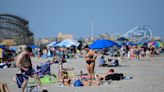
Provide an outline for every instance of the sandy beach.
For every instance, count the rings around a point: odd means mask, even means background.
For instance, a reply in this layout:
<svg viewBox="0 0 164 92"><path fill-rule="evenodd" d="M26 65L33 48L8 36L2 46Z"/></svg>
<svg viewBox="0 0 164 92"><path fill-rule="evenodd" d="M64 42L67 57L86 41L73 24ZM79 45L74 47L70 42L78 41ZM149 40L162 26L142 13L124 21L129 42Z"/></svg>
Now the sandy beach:
<svg viewBox="0 0 164 92"><path fill-rule="evenodd" d="M120 73L124 73L125 76L132 76L133 78L134 79L117 81L112 81L112 83L108 85L93 86L83 87L75 88L77 87L62 87L57 83L46 84L45 86L48 90L50 92L101 92L99 91L104 92L164 92L164 70L163 72L164 66L164 57L162 56L159 57L149 58L143 60L137 61L120 62L120 64L123 66L119 67L114 67L102 68L98 67L98 58L96 62L97 63L95 69L95 74L102 74L106 73L109 69L113 68L116 72ZM6 69L0 69L0 82L8 83L7 84L11 92L20 92L21 90L22 89L18 89L17 85L11 82L11 78L14 76L18 69L14 68L10 68ZM67 64L66 62L64 65L64 67L74 68L74 72L75 74L79 74L82 69L83 72L87 72L86 68L86 64L84 59L69 59ZM41 64L39 63L46 61L43 59L32 58L33 63L34 65ZM53 73L57 73L58 69L58 65L57 64L53 64L51 68Z"/></svg>

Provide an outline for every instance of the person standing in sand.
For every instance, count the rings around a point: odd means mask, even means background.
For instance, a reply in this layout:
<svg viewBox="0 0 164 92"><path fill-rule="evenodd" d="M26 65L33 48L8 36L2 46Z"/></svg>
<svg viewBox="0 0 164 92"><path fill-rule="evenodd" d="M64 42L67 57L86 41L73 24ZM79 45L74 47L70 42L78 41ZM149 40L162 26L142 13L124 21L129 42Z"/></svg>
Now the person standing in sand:
<svg viewBox="0 0 164 92"><path fill-rule="evenodd" d="M92 79L90 80L94 79L94 71L95 65L95 61L97 57L97 54L92 50L88 48L90 47L86 46L85 45L84 50L88 52L86 53L85 57L87 65L88 75L89 75L89 79Z"/></svg>
<svg viewBox="0 0 164 92"><path fill-rule="evenodd" d="M29 76L33 77L36 81L39 87L42 88L42 85L37 74L35 74L35 72L32 66L32 64L30 56L29 56L32 51L32 48L30 47L28 47L24 50L26 51L23 51L17 56L16 61L16 66L20 69L21 73L22 75L23 73L23 80L24 80L21 86L22 88L22 92L25 92L25 88L26 88L28 82L28 78Z"/></svg>

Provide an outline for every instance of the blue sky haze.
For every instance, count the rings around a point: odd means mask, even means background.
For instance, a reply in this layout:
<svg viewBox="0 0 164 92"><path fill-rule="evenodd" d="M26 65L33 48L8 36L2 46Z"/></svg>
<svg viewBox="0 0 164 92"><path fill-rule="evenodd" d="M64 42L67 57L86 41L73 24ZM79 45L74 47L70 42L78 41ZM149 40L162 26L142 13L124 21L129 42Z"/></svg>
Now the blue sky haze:
<svg viewBox="0 0 164 92"><path fill-rule="evenodd" d="M55 37L59 31L60 32L67 34L73 34L75 38L91 36L91 22L93 19L94 25L94 34L106 33L113 34L122 34L126 32L132 28L138 25L150 25L153 35L158 36L160 36L163 40L164 38L164 33L163 35L164 27L164 0L0 0L0 12L3 13L8 13L17 15L26 19L29 20L29 25L30 29L34 32L36 38L49 37Z"/></svg>

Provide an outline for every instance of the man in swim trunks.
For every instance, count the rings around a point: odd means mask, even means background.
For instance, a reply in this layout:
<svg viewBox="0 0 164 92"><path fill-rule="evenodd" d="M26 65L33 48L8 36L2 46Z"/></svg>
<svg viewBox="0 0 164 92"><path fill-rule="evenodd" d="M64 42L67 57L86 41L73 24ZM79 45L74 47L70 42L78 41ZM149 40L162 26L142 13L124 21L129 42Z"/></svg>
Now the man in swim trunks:
<svg viewBox="0 0 164 92"><path fill-rule="evenodd" d="M87 65L87 68L89 77L91 80L94 79L94 74L95 62L97 55L93 50L90 50L88 46L85 46L84 48L86 52L87 50L87 52L85 56L86 61Z"/></svg>
<svg viewBox="0 0 164 92"><path fill-rule="evenodd" d="M21 86L22 88L22 92L25 92L25 88L26 88L28 82L28 78L29 76L33 77L36 81L39 87L40 87L41 89L42 85L37 74L35 74L35 72L32 66L32 63L29 55L32 51L31 47L27 47L25 51L23 51L17 56L16 61L16 66L20 69L21 73L22 75L23 73L23 80L24 80Z"/></svg>

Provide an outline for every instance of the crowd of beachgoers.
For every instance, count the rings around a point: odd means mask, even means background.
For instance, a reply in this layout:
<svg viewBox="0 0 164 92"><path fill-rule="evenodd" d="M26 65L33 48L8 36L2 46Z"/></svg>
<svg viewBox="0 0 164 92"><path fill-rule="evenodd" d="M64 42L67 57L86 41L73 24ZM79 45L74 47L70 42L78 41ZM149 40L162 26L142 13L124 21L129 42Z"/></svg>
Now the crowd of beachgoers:
<svg viewBox="0 0 164 92"><path fill-rule="evenodd" d="M132 79L132 77L127 78L123 73L116 73L114 69L110 69L106 74L100 75L96 75L94 74L95 60L98 59L98 63L99 67L117 67L122 66L118 63L123 61L127 62L128 61L138 61L143 58L146 57L153 57L157 56L162 55L164 54L164 47L158 47L158 48L151 44L148 45L141 45L143 46L135 45L131 45L113 46L109 48L97 49L92 49L87 46L88 45L78 47L74 46L66 47L52 47L54 46L46 47L48 46L42 47L38 47L38 46L34 48L29 47L27 48L32 48L31 49L30 53L28 50L30 50L25 48L20 48L16 50L10 50L7 47L3 50L6 51L11 52L7 55L6 56L4 52L4 57L1 61L1 63L0 67L3 68L17 67L21 70L22 68L17 65L18 60L17 60L20 54L27 51L30 57L40 58L45 59L50 58L50 59L40 66L37 67L37 77L38 75L40 79L44 77L44 75L51 74L50 70L49 69L52 64L59 64L60 68L58 75L53 75L58 79L57 81L63 86L73 86L77 87L82 86L95 86L106 84L110 84L112 79L113 80ZM75 77L70 77L69 75L69 71L73 71L75 69L71 68L64 68L62 67L64 63L67 63L67 59L78 59L80 58L84 58L86 62L88 73L83 73L82 71L78 71L81 73ZM0 85L1 90L8 90L7 86L5 83L1 83L1 87ZM20 82L19 84L20 79L18 78L15 81L20 89L23 82L23 79L21 84ZM26 73L25 69L24 72L20 71L18 72L21 73ZM24 75L28 75L27 77L31 75L26 74ZM15 76L17 77L20 75ZM98 57L99 57L101 58L97 58Z"/></svg>

